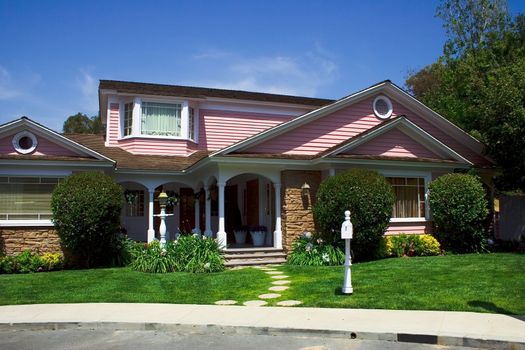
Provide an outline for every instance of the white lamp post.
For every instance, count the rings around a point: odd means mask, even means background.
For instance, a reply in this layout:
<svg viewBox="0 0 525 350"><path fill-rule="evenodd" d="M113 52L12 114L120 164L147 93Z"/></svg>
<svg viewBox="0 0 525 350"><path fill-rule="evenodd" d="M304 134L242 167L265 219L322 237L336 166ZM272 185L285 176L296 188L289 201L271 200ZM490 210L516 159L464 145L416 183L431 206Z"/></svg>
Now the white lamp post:
<svg viewBox="0 0 525 350"><path fill-rule="evenodd" d="M353 294L353 289L351 281L351 266L350 245L350 241L353 237L353 226L350 220L350 212L348 209L345 213L345 220L342 225L341 232L341 238L345 240L345 245L344 282L342 289L342 293L347 294Z"/></svg>
<svg viewBox="0 0 525 350"><path fill-rule="evenodd" d="M167 216L171 216L174 214L166 214L166 207L168 198L167 194L163 191L159 194L158 199L161 211L160 214L154 215L160 217L161 221L159 230L160 236L160 243L161 247L164 247L166 243L166 228L165 219Z"/></svg>

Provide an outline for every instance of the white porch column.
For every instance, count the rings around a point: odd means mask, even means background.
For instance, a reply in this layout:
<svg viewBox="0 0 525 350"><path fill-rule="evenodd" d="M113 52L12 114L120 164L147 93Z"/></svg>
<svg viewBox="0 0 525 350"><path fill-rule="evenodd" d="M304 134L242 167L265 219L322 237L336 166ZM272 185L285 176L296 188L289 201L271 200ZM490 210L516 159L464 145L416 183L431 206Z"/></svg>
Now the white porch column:
<svg viewBox="0 0 525 350"><path fill-rule="evenodd" d="M208 237L212 237L211 222L211 206L210 189L209 187L205 187L205 230L204 234Z"/></svg>
<svg viewBox="0 0 525 350"><path fill-rule="evenodd" d="M153 241L155 237L154 222L154 197L155 189L148 189L149 196L148 215L148 222L147 241L148 243Z"/></svg>
<svg viewBox="0 0 525 350"><path fill-rule="evenodd" d="M335 176L335 172L336 173L334 168L330 168L328 172L329 172L329 175L330 177Z"/></svg>
<svg viewBox="0 0 525 350"><path fill-rule="evenodd" d="M274 235L273 239L275 248L282 249L282 238L281 215L281 183L274 183L275 197L275 228Z"/></svg>
<svg viewBox="0 0 525 350"><path fill-rule="evenodd" d="M219 225L217 235L217 239L221 248L227 248L227 235L225 231L225 220L224 216L225 208L225 202L224 193L225 183L218 183L218 196L219 204L218 202L219 216Z"/></svg>
<svg viewBox="0 0 525 350"><path fill-rule="evenodd" d="M197 192L198 194L200 190L195 190L194 196L195 199L194 203L195 215L195 226L193 230L193 232L199 234L201 233L200 228L200 198L197 198L195 195Z"/></svg>

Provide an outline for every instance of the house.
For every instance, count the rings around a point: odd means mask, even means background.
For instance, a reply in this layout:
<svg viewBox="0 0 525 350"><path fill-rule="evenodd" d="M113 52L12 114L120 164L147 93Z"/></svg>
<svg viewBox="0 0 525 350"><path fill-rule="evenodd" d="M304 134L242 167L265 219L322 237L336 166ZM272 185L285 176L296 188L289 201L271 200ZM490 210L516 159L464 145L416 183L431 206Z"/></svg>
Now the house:
<svg viewBox="0 0 525 350"><path fill-rule="evenodd" d="M102 80L99 86L100 117L106 126L106 135L62 135L25 117L0 125L0 248L9 255L30 247L42 251L58 249L58 240L52 226L49 202L52 190L61 178L75 172L91 170L102 171L112 176L126 190L122 224L131 239L150 242L159 236L158 197L162 190L180 201L168 209L167 228L171 239L181 232L196 231L219 239L224 247L251 247L250 239L242 245L237 243L233 231L242 225L256 225L267 232L264 241L265 246L289 250L294 239L303 232L315 230L311 208L319 185L324 178L355 167L364 167L377 170L392 184L397 198L386 234L428 232L431 228L431 215L426 195L429 182L442 174L475 167L490 187L494 163L484 155L482 144L389 81L384 81L337 100L333 100L241 91Z"/></svg>

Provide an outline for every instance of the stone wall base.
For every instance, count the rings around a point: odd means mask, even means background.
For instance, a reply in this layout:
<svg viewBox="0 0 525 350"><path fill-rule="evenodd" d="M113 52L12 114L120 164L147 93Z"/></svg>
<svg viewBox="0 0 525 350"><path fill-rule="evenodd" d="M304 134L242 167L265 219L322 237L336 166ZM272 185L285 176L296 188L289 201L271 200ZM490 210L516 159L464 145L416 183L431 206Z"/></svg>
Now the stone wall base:
<svg viewBox="0 0 525 350"><path fill-rule="evenodd" d="M0 227L0 254L9 255L17 255L27 249L39 254L50 253L63 253L60 242L60 239L53 227Z"/></svg>

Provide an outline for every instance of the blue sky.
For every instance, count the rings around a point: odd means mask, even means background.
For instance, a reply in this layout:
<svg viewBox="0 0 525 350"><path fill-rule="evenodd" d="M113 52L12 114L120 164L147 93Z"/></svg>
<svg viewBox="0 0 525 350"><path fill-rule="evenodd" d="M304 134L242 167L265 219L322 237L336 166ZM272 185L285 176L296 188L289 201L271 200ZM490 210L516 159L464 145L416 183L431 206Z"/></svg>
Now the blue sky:
<svg viewBox="0 0 525 350"><path fill-rule="evenodd" d="M330 98L338 98L386 79L403 86L407 73L431 63L441 54L445 36L441 21L434 17L437 1L424 0L320 1L301 0L187 1L82 1L78 0L50 1L0 0L0 124L25 115L58 131L67 117L78 112L94 115L98 112L98 79L108 79L225 88ZM525 1L511 0L508 7L513 15L525 11Z"/></svg>

